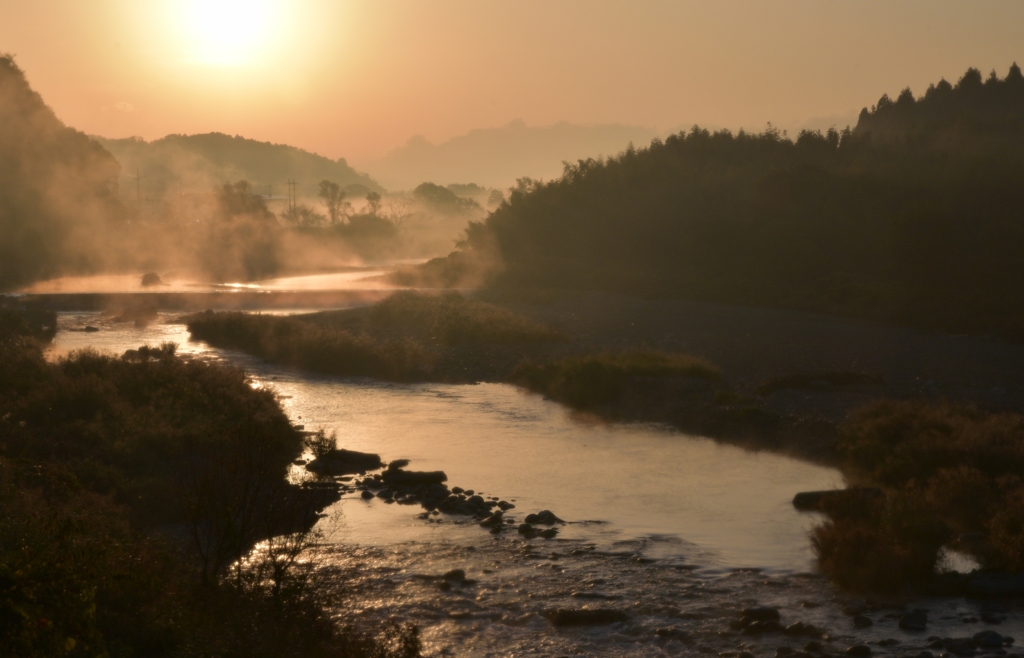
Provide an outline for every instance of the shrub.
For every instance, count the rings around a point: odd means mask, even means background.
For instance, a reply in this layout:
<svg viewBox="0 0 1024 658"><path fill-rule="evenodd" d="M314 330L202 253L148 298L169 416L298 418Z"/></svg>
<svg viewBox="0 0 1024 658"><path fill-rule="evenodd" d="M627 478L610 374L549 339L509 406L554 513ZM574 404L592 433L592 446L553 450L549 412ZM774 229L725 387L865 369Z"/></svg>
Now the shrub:
<svg viewBox="0 0 1024 658"><path fill-rule="evenodd" d="M827 510L831 518L813 530L812 540L823 570L842 584L855 587L892 588L921 581L933 572L938 548L953 531L981 532L987 541L976 542L969 548L984 566L1024 570L1024 487L1019 476L1024 466L1024 417L1018 414L985 412L971 407L915 402L879 401L856 411L845 424L838 444L852 477L889 488L889 497L866 514L840 509Z"/></svg>
<svg viewBox="0 0 1024 658"><path fill-rule="evenodd" d="M843 587L862 590L897 591L907 584L922 584L932 578L940 549L948 537L945 527L924 510L915 496L898 494L884 502L862 501L866 508L857 513L832 511L831 518L813 529L811 539L821 570Z"/></svg>
<svg viewBox="0 0 1024 658"><path fill-rule="evenodd" d="M721 379L720 371L706 360L688 355L662 352L633 351L619 354L608 353L572 357L540 365L525 363L516 368L511 377L512 381L529 389L577 408L592 408L611 403L618 399L627 380L631 378L654 377L695 377L710 380Z"/></svg>
<svg viewBox="0 0 1024 658"><path fill-rule="evenodd" d="M414 630L396 625L379 638L338 624L327 611L328 601L308 586L313 563L305 563L316 513L332 501L330 492L290 484L285 477L289 463L299 455L303 443L270 390L254 388L245 373L230 366L176 358L173 344L129 350L121 359L85 349L49 364L37 343L12 322L0 328L0 643L3 655L221 656L418 656L419 642ZM258 542L269 549L249 554Z"/></svg>

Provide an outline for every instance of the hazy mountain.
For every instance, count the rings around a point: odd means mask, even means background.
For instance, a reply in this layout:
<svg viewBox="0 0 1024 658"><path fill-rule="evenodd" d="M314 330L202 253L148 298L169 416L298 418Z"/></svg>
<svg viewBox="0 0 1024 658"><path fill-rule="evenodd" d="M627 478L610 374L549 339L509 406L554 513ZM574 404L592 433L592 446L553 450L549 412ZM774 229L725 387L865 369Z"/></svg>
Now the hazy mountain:
<svg viewBox="0 0 1024 658"><path fill-rule="evenodd" d="M488 187L504 189L513 186L518 178L551 179L560 176L563 169L562 162L603 155L616 155L631 143L645 145L658 134L649 128L616 124L585 126L563 122L548 126L528 126L520 119L501 127L474 130L439 144L432 144L421 136L413 137L403 146L392 151L380 160L365 163L364 169L390 189L411 189L425 180L444 185L455 183L475 183Z"/></svg>
<svg viewBox="0 0 1024 658"><path fill-rule="evenodd" d="M287 196L287 180L297 180L297 189L299 197L315 197L319 181L326 179L348 188L352 196L369 191L380 191L384 189L368 176L354 170L343 158L334 160L291 146L271 143L217 133L194 135L171 135L149 142L139 138L113 139L95 138L115 156L123 168L121 182L123 198L133 201L137 192L135 176L137 171L141 174L141 193L144 198L163 198L169 192L199 192L229 181L247 180L257 193Z"/></svg>
<svg viewBox="0 0 1024 658"><path fill-rule="evenodd" d="M23 73L9 56L0 56L0 181L0 284L0 290L59 273L64 268L87 270L98 267L96 244L102 228L117 223L120 209L113 193L119 170L117 161L98 144L80 132L65 126L29 85Z"/></svg>

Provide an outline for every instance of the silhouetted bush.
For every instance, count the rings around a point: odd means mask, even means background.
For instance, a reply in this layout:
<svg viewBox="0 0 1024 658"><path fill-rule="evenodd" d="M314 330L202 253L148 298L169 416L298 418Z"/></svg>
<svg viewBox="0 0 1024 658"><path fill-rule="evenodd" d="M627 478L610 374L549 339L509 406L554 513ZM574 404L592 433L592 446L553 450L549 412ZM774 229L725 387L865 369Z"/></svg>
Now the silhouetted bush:
<svg viewBox="0 0 1024 658"><path fill-rule="evenodd" d="M929 510L923 508L919 499L912 495L894 495L888 501L877 503L865 499L860 502L863 508L852 514L828 510L832 517L813 529L811 539L821 569L840 585L853 589L898 592L908 584L919 585L929 582L933 577L939 551L949 536L948 531Z"/></svg>
<svg viewBox="0 0 1024 658"><path fill-rule="evenodd" d="M235 368L177 357L174 344L130 350L120 358L85 350L48 363L34 336L53 324L53 316L18 317L0 309L0 654L15 656L85 655L134 656L418 656L419 641L414 629L392 625L381 638L339 624L326 611L337 591L305 559L316 534L309 534L319 510L334 500L328 491L292 484L286 479L287 467L302 452L303 442L269 390L253 387L244 372ZM259 541L263 550L249 553Z"/></svg>
<svg viewBox="0 0 1024 658"><path fill-rule="evenodd" d="M1016 570L1024 569L1020 551L1024 543L1024 486L1020 480L1024 467L1024 416L1012 413L994 413L946 404L932 405L919 402L880 401L856 411L844 426L838 447L848 462L848 473L856 480L883 486L888 496L860 510L828 509L830 519L813 531L812 539L823 570L842 584L855 587L899 589L903 584L924 582L934 569L939 547L956 533L981 533L982 540L959 548L969 551L986 567Z"/></svg>
<svg viewBox="0 0 1024 658"><path fill-rule="evenodd" d="M618 354L605 353L594 355L569 357L558 361L543 364L523 363L513 373L510 380L528 389L579 409L588 409L611 403L618 399L627 380L634 378L694 377L709 380L720 380L720 372L715 366L703 359L686 355L662 352L635 351Z"/></svg>

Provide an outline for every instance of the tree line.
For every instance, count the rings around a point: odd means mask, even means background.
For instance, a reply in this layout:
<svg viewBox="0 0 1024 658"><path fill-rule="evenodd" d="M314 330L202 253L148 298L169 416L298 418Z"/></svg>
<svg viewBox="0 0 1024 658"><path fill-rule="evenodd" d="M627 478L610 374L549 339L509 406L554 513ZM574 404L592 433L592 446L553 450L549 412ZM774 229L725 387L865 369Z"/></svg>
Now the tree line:
<svg viewBox="0 0 1024 658"><path fill-rule="evenodd" d="M907 89L894 102L886 96L861 114L856 128L803 131L793 139L771 127L759 133L702 130L698 127L605 160L588 159L565 164L562 178L545 183L524 179L484 222L470 225L462 249L426 268L454 280L461 264L492 260L490 286L590 289L831 312L959 331L982 331L1024 337L1024 199L1019 188L1024 170L1024 78L1015 63L1004 78L970 69L955 85L941 80L918 99Z"/></svg>

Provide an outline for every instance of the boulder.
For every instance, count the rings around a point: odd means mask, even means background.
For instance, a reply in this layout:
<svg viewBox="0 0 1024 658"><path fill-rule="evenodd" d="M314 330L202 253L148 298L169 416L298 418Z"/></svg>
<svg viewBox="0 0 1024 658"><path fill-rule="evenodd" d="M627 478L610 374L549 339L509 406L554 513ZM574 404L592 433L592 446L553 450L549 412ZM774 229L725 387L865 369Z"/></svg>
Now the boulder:
<svg viewBox="0 0 1024 658"><path fill-rule="evenodd" d="M998 633L992 630L987 630L978 633L973 636L975 643L981 648L1001 648L1004 643L1004 638Z"/></svg>
<svg viewBox="0 0 1024 658"><path fill-rule="evenodd" d="M741 619L746 618L752 621L780 621L780 614L776 608L765 606L744 608L740 613Z"/></svg>
<svg viewBox="0 0 1024 658"><path fill-rule="evenodd" d="M528 523L535 524L552 525L557 522L564 522L548 510L544 510L535 514L528 514L525 520Z"/></svg>
<svg viewBox="0 0 1024 658"><path fill-rule="evenodd" d="M362 473L366 471L382 468L383 464L379 455L371 453L365 453L341 449L334 449L324 455L313 460L306 466L307 470L322 475L344 475Z"/></svg>
<svg viewBox="0 0 1024 658"><path fill-rule="evenodd" d="M846 651L846 654L850 656L861 657L871 656L872 652L869 646L862 644L850 646Z"/></svg>
<svg viewBox="0 0 1024 658"><path fill-rule="evenodd" d="M792 636L804 636L819 637L823 635L823 632L818 628L810 624L798 621L784 628L784 634Z"/></svg>
<svg viewBox="0 0 1024 658"><path fill-rule="evenodd" d="M464 581L466 578L465 570L461 569L452 569L444 574L442 578L446 581Z"/></svg>
<svg viewBox="0 0 1024 658"><path fill-rule="evenodd" d="M854 487L856 488L803 492L797 493L792 502L793 506L799 511L823 511L831 504L854 502L870 502L883 496L881 489L868 487Z"/></svg>
<svg viewBox="0 0 1024 658"><path fill-rule="evenodd" d="M927 610L915 610L907 614L902 615L899 622L899 628L908 631L924 631L927 627Z"/></svg>
<svg viewBox="0 0 1024 658"><path fill-rule="evenodd" d="M783 629L778 621L769 620L767 621L752 621L743 628L742 633L749 635L760 635L766 633L781 632Z"/></svg>
<svg viewBox="0 0 1024 658"><path fill-rule="evenodd" d="M386 483L401 486L427 486L437 484L441 484L447 480L447 475L442 471L425 472L415 471L406 471L399 468L386 470L382 475L382 480Z"/></svg>
<svg viewBox="0 0 1024 658"><path fill-rule="evenodd" d="M501 511L497 511L486 518L478 524L482 527L495 528L504 525L503 513Z"/></svg>
<svg viewBox="0 0 1024 658"><path fill-rule="evenodd" d="M543 614L554 626L559 627L604 625L628 621L628 616L624 611L613 609L555 609L547 611Z"/></svg>

